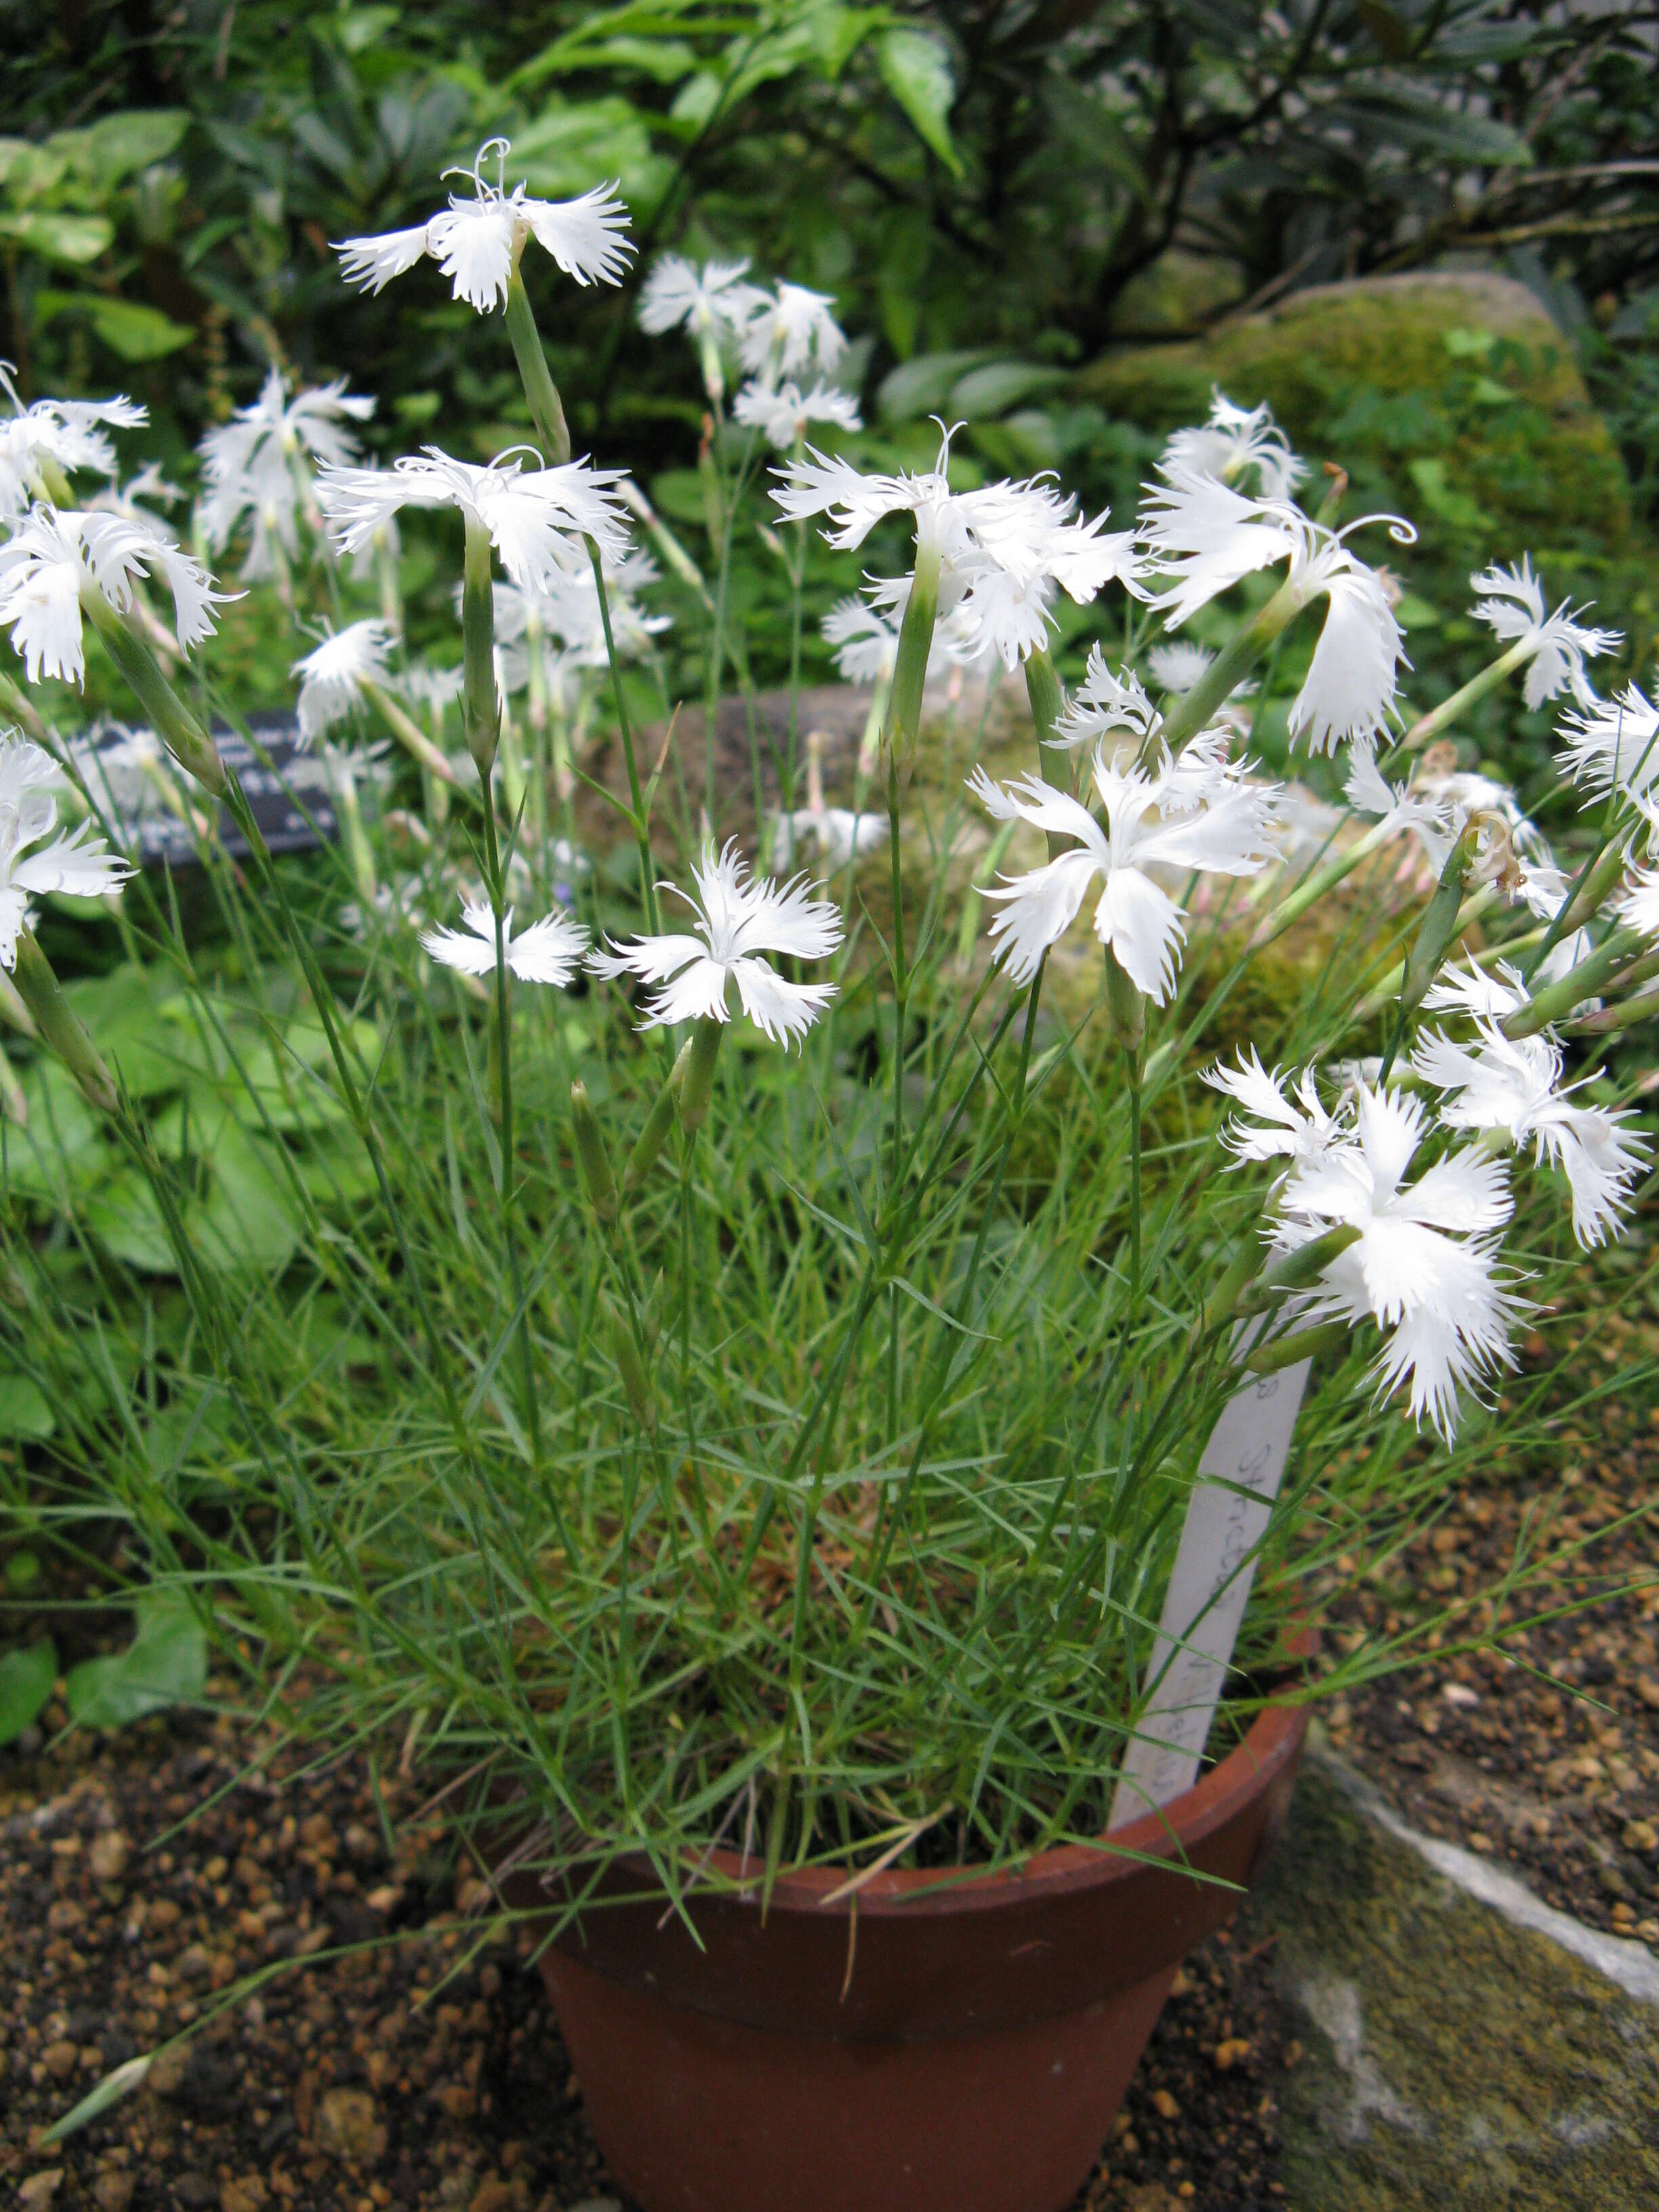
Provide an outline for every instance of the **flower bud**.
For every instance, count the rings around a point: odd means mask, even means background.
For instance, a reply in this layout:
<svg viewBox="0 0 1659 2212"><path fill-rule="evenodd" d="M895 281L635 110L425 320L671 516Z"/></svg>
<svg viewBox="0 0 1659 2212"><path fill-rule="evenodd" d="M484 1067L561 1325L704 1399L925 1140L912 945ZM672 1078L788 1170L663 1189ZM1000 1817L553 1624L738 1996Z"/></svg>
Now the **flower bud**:
<svg viewBox="0 0 1659 2212"><path fill-rule="evenodd" d="M688 1040L680 1051L628 1159L623 1179L623 1191L631 1194L643 1183L663 1147L672 1125L693 1051L692 1042Z"/></svg>
<svg viewBox="0 0 1659 2212"><path fill-rule="evenodd" d="M83 1026L70 1008L58 981L28 927L18 933L14 981L43 1040L60 1058L90 1103L104 1112L115 1113L120 1104L114 1081Z"/></svg>
<svg viewBox="0 0 1659 2212"><path fill-rule="evenodd" d="M599 1124L584 1084L579 1079L571 1085L572 1121L577 1154L588 1200L601 1223L608 1224L616 1218L618 1199Z"/></svg>
<svg viewBox="0 0 1659 2212"><path fill-rule="evenodd" d="M1113 1037L1125 1054L1133 1058L1141 1051L1145 1040L1145 1000L1109 946L1105 953L1107 984L1107 1009Z"/></svg>
<svg viewBox="0 0 1659 2212"><path fill-rule="evenodd" d="M656 1412L646 1370L630 1326L624 1316L615 1314L611 1324L611 1344L618 1373L631 1409L643 1430L653 1433L656 1425Z"/></svg>
<svg viewBox="0 0 1659 2212"><path fill-rule="evenodd" d="M711 1098L714 1076L724 1024L712 1018L696 1023L689 1048L690 1054L679 1087L679 1111L682 1125L689 1133L694 1133L706 1119Z"/></svg>

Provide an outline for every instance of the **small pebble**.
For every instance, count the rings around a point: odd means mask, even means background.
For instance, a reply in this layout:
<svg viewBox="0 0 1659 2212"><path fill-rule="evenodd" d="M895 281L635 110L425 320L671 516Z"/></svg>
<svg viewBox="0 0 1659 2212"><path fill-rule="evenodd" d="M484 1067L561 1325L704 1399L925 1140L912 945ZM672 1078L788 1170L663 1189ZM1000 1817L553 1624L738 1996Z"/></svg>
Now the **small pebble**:
<svg viewBox="0 0 1659 2212"><path fill-rule="evenodd" d="M94 2185L93 2197L98 2212L127 2212L135 2191L136 2178L132 2173L118 2169L100 2173Z"/></svg>
<svg viewBox="0 0 1659 2212"><path fill-rule="evenodd" d="M18 2191L17 2202L22 2212L41 2212L52 2203L64 2179L64 2168L52 2168L36 2172L23 2182Z"/></svg>
<svg viewBox="0 0 1659 2212"><path fill-rule="evenodd" d="M100 1882L118 1882L122 1878L129 1860L131 1847L127 1838L118 1828L101 1832L94 1840L88 1854L88 1867L94 1877Z"/></svg>

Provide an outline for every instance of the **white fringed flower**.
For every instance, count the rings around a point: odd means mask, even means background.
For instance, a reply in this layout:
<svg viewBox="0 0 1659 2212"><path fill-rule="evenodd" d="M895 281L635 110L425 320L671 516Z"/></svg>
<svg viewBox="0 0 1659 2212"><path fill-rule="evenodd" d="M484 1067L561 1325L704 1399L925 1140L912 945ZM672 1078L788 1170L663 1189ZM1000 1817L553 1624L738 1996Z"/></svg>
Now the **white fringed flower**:
<svg viewBox="0 0 1659 2212"><path fill-rule="evenodd" d="M1489 625L1499 640L1509 645L1524 644L1531 649L1523 691L1525 705L1533 710L1569 690L1581 708L1593 710L1597 697L1585 674L1584 659L1614 650L1622 643L1621 633L1583 626L1574 618L1574 611L1565 600L1547 617L1540 580L1531 571L1529 556L1523 556L1519 569L1493 566L1471 578L1471 589L1492 595L1479 600L1473 610L1474 618Z"/></svg>
<svg viewBox="0 0 1659 2212"><path fill-rule="evenodd" d="M498 138L484 142L472 169L444 173L471 176L474 196L451 195L448 205L422 225L387 234L352 238L335 245L345 281L378 293L387 282L429 256L453 283L453 296L483 313L506 306L509 285L526 241L532 237L578 284L620 283L635 248L623 235L629 215L612 183L595 187L572 201L555 203L529 196L522 181L509 193L504 188L504 163L511 142ZM497 185L487 184L479 172L483 161L494 150L501 164Z"/></svg>
<svg viewBox="0 0 1659 2212"><path fill-rule="evenodd" d="M1261 1162L1278 1158L1304 1163L1316 1162L1349 1133L1349 1121L1327 1112L1319 1099L1314 1068L1305 1068L1297 1080L1293 1097L1285 1096L1285 1080L1277 1070L1267 1073L1253 1045L1247 1055L1241 1048L1237 1067L1218 1064L1201 1073L1203 1081L1234 1101L1243 1112L1224 1125L1221 1140L1240 1162Z"/></svg>
<svg viewBox="0 0 1659 2212"><path fill-rule="evenodd" d="M1191 690L1208 671L1216 656L1210 649L1190 641L1178 641L1152 647L1145 655L1150 675L1167 696L1180 696Z"/></svg>
<svg viewBox="0 0 1659 2212"><path fill-rule="evenodd" d="M1604 797L1616 787L1638 797L1659 783L1659 708L1633 682L1613 699L1602 701L1563 718L1565 772L1596 798Z"/></svg>
<svg viewBox="0 0 1659 2212"><path fill-rule="evenodd" d="M0 736L0 967L9 972L15 967L18 935L27 919L28 896L55 892L94 897L119 888L132 871L125 860L109 852L103 840L92 835L90 821L82 821L73 832L45 843L57 823L57 804L49 787L62 776L58 764L41 748L11 733Z"/></svg>
<svg viewBox="0 0 1659 2212"><path fill-rule="evenodd" d="M789 451L804 438L808 425L814 422L827 423L851 432L862 428L858 402L853 395L818 383L805 392L792 380L786 380L774 389L757 381L748 384L738 393L733 406L733 416L740 425L758 429L776 450Z"/></svg>
<svg viewBox="0 0 1659 2212"><path fill-rule="evenodd" d="M810 367L821 375L831 374L847 349L846 336L834 319L832 298L787 282L779 283L772 295L756 288L738 339L744 368L769 381L797 376Z"/></svg>
<svg viewBox="0 0 1659 2212"><path fill-rule="evenodd" d="M1376 738L1393 708L1404 640L1382 579L1347 550L1345 532L1327 531L1285 500L1248 498L1203 471L1170 463L1143 507L1139 537L1150 566L1175 580L1151 602L1177 629L1206 603L1249 574L1285 560L1288 580L1305 602L1322 594L1328 601L1326 618L1303 686L1290 712L1290 727L1319 752L1352 738ZM1390 534L1401 544L1416 536L1409 524L1388 517ZM1363 518L1347 531L1383 518Z"/></svg>
<svg viewBox="0 0 1659 2212"><path fill-rule="evenodd" d="M809 806L789 813L779 812L775 817L774 865L792 865L799 844L807 841L816 847L824 875L835 875L854 860L878 849L888 838L890 825L884 815L826 805Z"/></svg>
<svg viewBox="0 0 1659 2212"><path fill-rule="evenodd" d="M835 986L786 981L760 954L771 952L812 961L831 957L842 942L841 915L835 903L811 899L804 878L781 884L770 878L752 878L733 842L717 856L711 842L694 871L696 894L684 894L667 884L659 887L685 899L693 910L695 933L662 933L588 956L592 971L611 980L628 973L658 989L645 1005L642 1027L732 1018L727 986L734 986L741 1010L767 1036L786 1046L804 1036L835 994Z"/></svg>
<svg viewBox="0 0 1659 2212"><path fill-rule="evenodd" d="M641 292L638 313L641 327L651 335L663 335L677 328L684 328L696 340L718 339L740 331L769 301L761 289L744 282L750 264L746 258L732 262L709 260L698 268L684 257L668 253L654 264Z"/></svg>
<svg viewBox="0 0 1659 2212"><path fill-rule="evenodd" d="M949 437L945 437L933 472L865 475L845 459L829 458L813 449L782 470L772 498L789 520L825 514L832 526L823 534L838 550L854 550L888 514L913 516L919 557L939 560L939 610L943 616L960 608L963 625L978 643L998 651L1009 666L1046 636L1046 593L1054 586L1085 605L1114 577L1139 593L1131 533L1102 536L1104 514L1089 524L1074 518L1074 501L1036 481L999 483L969 492L952 493L946 474Z"/></svg>
<svg viewBox="0 0 1659 2212"><path fill-rule="evenodd" d="M1109 667L1099 644L1091 646L1083 683L1077 689L1055 730L1054 743L1074 750L1086 744L1127 738L1136 752L1162 729L1163 720L1136 673L1126 668L1116 674Z"/></svg>
<svg viewBox="0 0 1659 2212"><path fill-rule="evenodd" d="M1004 879L982 895L1000 903L990 934L1017 984L1030 981L1042 955L1070 927L1097 878L1103 884L1094 915L1094 931L1139 991L1161 1006L1174 984L1183 934L1182 908L1149 872L1158 866L1234 876L1255 874L1270 857L1263 842L1275 790L1244 782L1241 773L1205 753L1200 772L1166 757L1158 774L1115 769L1098 748L1091 765L1095 793L1107 817L1104 829L1086 805L1031 775L1000 787L978 768L969 787L999 821L1024 820L1037 829L1072 836L1079 843L1026 875Z"/></svg>
<svg viewBox="0 0 1659 2212"><path fill-rule="evenodd" d="M313 652L294 663L290 672L302 679L296 710L300 738L307 744L345 717L357 702L364 680L381 684L389 681L386 657L391 643L391 630L382 620L363 620L325 638Z"/></svg>
<svg viewBox="0 0 1659 2212"><path fill-rule="evenodd" d="M298 551L297 515L313 466L343 467L356 459L361 446L346 424L367 420L375 410L374 398L346 392L343 377L321 387L301 390L290 400L281 373L273 367L256 402L236 410L228 422L208 431L199 445L204 489L198 516L207 544L216 552L224 550L245 516L251 518L251 545L240 573L251 581L271 575L278 564L272 541L290 560Z"/></svg>
<svg viewBox="0 0 1659 2212"><path fill-rule="evenodd" d="M1507 1337L1521 1303L1499 1282L1496 1234L1513 1212L1504 1164L1475 1150L1454 1152L1405 1180L1425 1133L1423 1102L1362 1084L1357 1092L1354 1135L1294 1170L1278 1200L1273 1243L1281 1254L1299 1249L1334 1227L1352 1226L1360 1235L1322 1270L1316 1289L1298 1307L1304 1320L1375 1321L1386 1334L1376 1374L1383 1389L1408 1380L1411 1411L1449 1440L1456 1429L1459 1391L1512 1362Z"/></svg>
<svg viewBox="0 0 1659 2212"><path fill-rule="evenodd" d="M589 942L587 931L560 908L515 935L512 930L512 908L503 916L502 938L507 971L521 981L565 988L573 981ZM488 902L462 899L463 930L435 927L421 933L422 949L435 961L475 976L495 974L497 965L495 917Z"/></svg>
<svg viewBox="0 0 1659 2212"><path fill-rule="evenodd" d="M1413 789L1409 784L1390 785L1381 773L1371 744L1357 739L1352 747L1345 792L1349 805L1358 813L1376 817L1370 835L1379 840L1404 834L1414 835L1437 873L1444 865L1454 834L1452 811L1445 802Z"/></svg>
<svg viewBox="0 0 1659 2212"><path fill-rule="evenodd" d="M317 499L341 550L355 552L387 517L405 507L452 507L487 529L508 577L521 587L550 592L562 577L580 573L589 565L583 538L592 537L605 559L621 560L629 547L627 512L612 489L623 472L592 469L586 459L526 471L516 458L483 465L465 463L428 446L419 455L402 457L391 469L330 469L318 478Z"/></svg>
<svg viewBox="0 0 1659 2212"><path fill-rule="evenodd" d="M94 592L122 614L131 606L137 579L148 574L163 577L173 597L177 639L185 650L203 641L215 629L214 607L237 596L217 591L211 579L194 559L156 531L145 529L118 514L60 511L38 505L0 551L0 623L9 624L13 647L23 659L31 684L45 674L79 684L84 676L82 596Z"/></svg>
<svg viewBox="0 0 1659 2212"><path fill-rule="evenodd" d="M1200 471L1226 483L1234 483L1251 467L1257 471L1259 493L1269 499L1285 499L1306 473L1305 465L1291 453L1286 439L1265 404L1246 411L1212 387L1211 413L1206 425L1179 429L1168 440L1159 465L1162 470L1180 469Z"/></svg>
<svg viewBox="0 0 1659 2212"><path fill-rule="evenodd" d="M1548 1159L1565 1174L1571 1193L1575 1235L1583 1248L1601 1245L1628 1206L1630 1187L1640 1170L1646 1147L1627 1139L1621 1126L1633 1118L1628 1112L1576 1104L1561 1087L1563 1054L1559 1045L1544 1035L1511 1040L1490 1017L1478 1022L1474 1044L1458 1042L1435 1030L1419 1039L1411 1063L1420 1080L1443 1093L1437 1116L1446 1127L1504 1133L1517 1148L1532 1139L1536 1160Z"/></svg>
<svg viewBox="0 0 1659 2212"><path fill-rule="evenodd" d="M825 641L833 649L837 671L848 684L873 684L890 680L895 670L902 613L909 594L911 578L878 580L867 586L870 600L850 595L837 602L824 617L821 628ZM974 620L960 605L935 623L929 661L969 668L988 658Z"/></svg>
<svg viewBox="0 0 1659 2212"><path fill-rule="evenodd" d="M140 428L148 421L147 409L122 394L101 402L42 398L23 408L3 368L0 366L0 389L11 399L15 413L0 421L0 520L24 515L36 500L49 500L49 490L41 473L41 463L47 460L65 474L88 468L108 478L115 474L118 462L114 446L98 426Z"/></svg>

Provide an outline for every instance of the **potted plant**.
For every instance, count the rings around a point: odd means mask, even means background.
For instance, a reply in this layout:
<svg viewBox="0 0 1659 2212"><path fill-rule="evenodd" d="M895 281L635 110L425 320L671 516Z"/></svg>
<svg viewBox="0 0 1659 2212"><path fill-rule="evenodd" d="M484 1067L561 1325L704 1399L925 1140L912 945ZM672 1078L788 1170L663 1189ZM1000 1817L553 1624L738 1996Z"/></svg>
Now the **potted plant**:
<svg viewBox="0 0 1659 2212"><path fill-rule="evenodd" d="M27 501L0 555L0 611L31 678L80 676L90 625L171 757L246 979L301 994L327 1050L223 1070L227 1091L258 1102L302 1259L242 1274L191 1231L189 1147L78 1018L27 923L28 896L119 886L99 756L8 741L5 965L40 1036L120 1132L167 1232L192 1321L167 1390L217 1389L242 1425L249 1495L193 1519L137 1480L122 1496L160 1580L192 1589L246 1660L303 1654L312 1672L298 1725L380 1747L426 1777L514 1909L529 1913L596 2130L620 2180L647 2207L1059 2208L1083 2180L1184 1950L1228 1917L1285 1808L1302 1736L1310 1598L1358 1532L1420 1525L1502 1398L1518 1320L1623 1223L1644 1153L1629 1114L1579 1068L1583 1046L1651 1011L1659 886L1646 860L1659 714L1635 687L1602 699L1589 668L1620 641L1547 604L1528 563L1474 580L1497 657L1431 713L1407 712L1397 586L1364 549L1413 541L1400 519L1343 520L1340 472L1313 483L1265 411L1230 404L1171 441L1133 523L1110 533L1046 479L986 483L942 434L935 453L863 446L830 300L732 265L659 262L641 296L645 328L696 339L711 420L702 459L711 558L701 567L621 470L573 455L521 265L615 285L632 251L613 196L548 204L511 187L501 145L428 223L341 248L346 276L377 290L429 258L481 315L503 312L536 441L481 465L435 447L364 468L343 387L292 396L280 380L210 442L203 532L299 616L324 592L343 615L299 659L301 728L319 740L359 715L410 755L422 799L367 826L365 754L325 754L343 836L336 873L285 874L178 662L210 633L226 595L139 502L85 502L70 479L114 465L94 408L41 402L7 426ZM794 669L813 533L888 564L825 627L872 704L841 807L794 714L739 797L714 774L720 694L754 687L732 576L757 542L783 580ZM1462 718L1513 678L1530 706L1562 700L1565 862L1502 785L1456 764ZM422 509L459 545L459 661L421 660L402 599L397 534ZM666 601L698 648L708 780L639 726ZM216 983L136 878L134 957L166 957L206 1023ZM298 1161L296 1114L322 1114L360 1172L343 1194ZM1106 635L1069 693L1049 650L1062 596ZM930 669L975 703L950 724L930 706ZM1294 750L1295 781L1258 765L1274 726ZM101 819L53 839L59 795ZM746 844L720 832L752 793Z"/></svg>

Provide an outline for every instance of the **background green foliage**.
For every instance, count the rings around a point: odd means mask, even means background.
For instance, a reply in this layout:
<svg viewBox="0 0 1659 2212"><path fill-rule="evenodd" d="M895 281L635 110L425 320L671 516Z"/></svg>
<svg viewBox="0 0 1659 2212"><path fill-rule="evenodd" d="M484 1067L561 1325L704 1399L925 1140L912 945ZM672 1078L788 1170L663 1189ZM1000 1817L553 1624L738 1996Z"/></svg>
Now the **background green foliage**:
<svg viewBox="0 0 1659 2212"><path fill-rule="evenodd" d="M382 397L389 444L463 406L479 434L520 419L514 389L481 331L431 276L367 308L341 287L327 241L428 212L434 171L504 130L535 190L559 196L618 177L642 246L723 247L835 293L850 329L872 333L872 376L921 356L991 346L1020 360L967 398L987 422L1051 408L1064 374L1123 335L1189 336L1229 309L1307 285L1472 253L1518 269L1582 341L1647 492L1659 443L1652 353L1659 253L1659 104L1652 7L1561 10L1478 0L1305 0L1273 10L1242 0L1009 0L900 9L817 0L648 0L608 9L534 0L481 10L446 0L419 7L91 0L52 11L5 0L0 19L15 53L0 177L9 349L27 385L47 390L135 380L187 435L249 391L273 355L312 376L343 368ZM614 295L577 297L562 291L556 369L585 435L682 447L696 412Z"/></svg>

